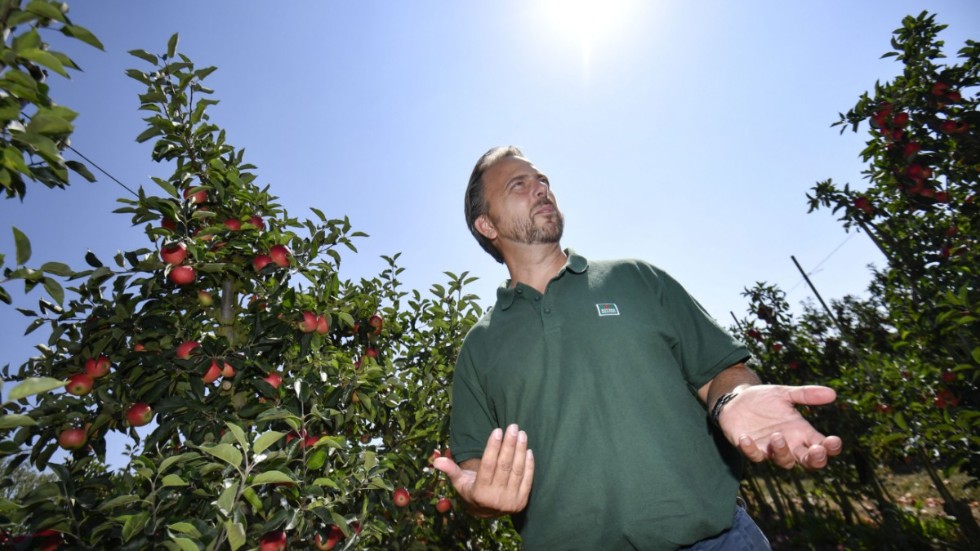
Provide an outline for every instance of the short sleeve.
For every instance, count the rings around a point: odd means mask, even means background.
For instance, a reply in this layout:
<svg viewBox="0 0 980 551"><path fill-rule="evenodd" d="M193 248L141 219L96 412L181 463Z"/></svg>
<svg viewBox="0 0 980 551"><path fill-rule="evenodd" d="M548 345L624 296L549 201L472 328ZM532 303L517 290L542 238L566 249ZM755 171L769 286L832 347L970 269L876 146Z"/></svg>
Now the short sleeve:
<svg viewBox="0 0 980 551"><path fill-rule="evenodd" d="M454 458L458 463L469 459L482 457L484 448L492 430L498 426L489 406L486 393L478 377L471 355L473 351L472 334L467 336L456 363L452 389L452 400L450 446Z"/></svg>

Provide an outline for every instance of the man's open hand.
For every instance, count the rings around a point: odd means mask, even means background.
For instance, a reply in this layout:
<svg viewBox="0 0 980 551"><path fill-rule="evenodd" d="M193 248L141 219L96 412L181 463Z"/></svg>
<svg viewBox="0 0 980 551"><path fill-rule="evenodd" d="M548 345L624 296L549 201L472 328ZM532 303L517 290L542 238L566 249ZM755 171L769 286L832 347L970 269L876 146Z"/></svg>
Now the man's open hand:
<svg viewBox="0 0 980 551"><path fill-rule="evenodd" d="M532 484L534 469L534 459L531 450L527 448L527 436L516 424L508 426L506 432L498 428L492 431L481 459L470 459L458 465L451 459L444 457L436 458L432 466L446 474L472 514L482 517L489 517L520 512L526 507Z"/></svg>
<svg viewBox="0 0 980 551"><path fill-rule="evenodd" d="M789 469L798 463L806 469L817 469L825 467L830 457L838 455L842 449L842 440L836 436L825 436L812 427L796 409L795 405L823 405L833 402L836 396L834 390L828 387L816 386L752 385L742 389L724 408L719 418L719 423L727 439L749 459L755 462L770 460L781 467Z"/></svg>

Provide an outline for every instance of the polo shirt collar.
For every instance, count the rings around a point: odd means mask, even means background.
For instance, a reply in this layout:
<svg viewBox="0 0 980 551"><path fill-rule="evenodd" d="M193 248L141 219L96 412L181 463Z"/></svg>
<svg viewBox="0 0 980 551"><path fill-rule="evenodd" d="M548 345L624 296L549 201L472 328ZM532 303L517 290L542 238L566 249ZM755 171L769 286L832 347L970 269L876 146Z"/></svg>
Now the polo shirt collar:
<svg viewBox="0 0 980 551"><path fill-rule="evenodd" d="M588 260L584 257L576 253L570 248L564 250L568 258L565 265L559 273L553 279L553 281L558 279L564 274L566 270L576 274L582 274L588 269ZM503 282L497 289L497 295L496 308L502 310L506 310L510 308L519 292L518 289L510 287L510 279Z"/></svg>

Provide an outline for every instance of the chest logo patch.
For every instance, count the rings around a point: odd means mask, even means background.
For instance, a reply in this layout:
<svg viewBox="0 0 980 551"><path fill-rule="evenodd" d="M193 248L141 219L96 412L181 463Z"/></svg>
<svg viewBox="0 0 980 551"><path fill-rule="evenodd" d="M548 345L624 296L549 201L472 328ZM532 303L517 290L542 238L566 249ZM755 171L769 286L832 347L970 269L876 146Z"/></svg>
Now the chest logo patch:
<svg viewBox="0 0 980 551"><path fill-rule="evenodd" d="M610 316L619 316L620 314L618 307L615 303L598 303L596 305L599 317Z"/></svg>

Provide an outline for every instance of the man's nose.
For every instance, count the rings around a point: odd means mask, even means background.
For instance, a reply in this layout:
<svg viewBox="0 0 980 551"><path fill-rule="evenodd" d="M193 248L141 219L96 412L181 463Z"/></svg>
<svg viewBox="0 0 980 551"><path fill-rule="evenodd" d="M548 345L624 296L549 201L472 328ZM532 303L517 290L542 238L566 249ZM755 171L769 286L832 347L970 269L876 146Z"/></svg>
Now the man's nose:
<svg viewBox="0 0 980 551"><path fill-rule="evenodd" d="M550 191L548 184L542 181L538 181L533 191L535 197L539 198L548 196Z"/></svg>

